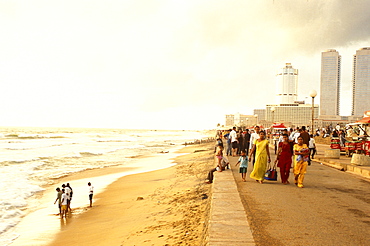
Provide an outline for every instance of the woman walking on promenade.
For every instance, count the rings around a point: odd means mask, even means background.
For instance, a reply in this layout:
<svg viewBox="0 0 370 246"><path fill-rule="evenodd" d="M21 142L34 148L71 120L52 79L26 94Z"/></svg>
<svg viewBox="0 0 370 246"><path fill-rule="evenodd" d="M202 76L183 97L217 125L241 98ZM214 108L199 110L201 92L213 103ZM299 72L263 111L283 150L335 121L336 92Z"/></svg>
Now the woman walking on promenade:
<svg viewBox="0 0 370 246"><path fill-rule="evenodd" d="M294 145L294 155L295 153L294 160L294 167L295 183L299 188L303 188L303 182L307 167L309 158L309 149L307 145L303 143L303 139L302 137L298 137L298 144Z"/></svg>
<svg viewBox="0 0 370 246"><path fill-rule="evenodd" d="M254 141L252 150L249 155L249 161L251 161L252 154L255 152L255 160L256 160L254 165L253 170L250 175L250 177L254 179L258 182L262 184L263 182L266 171L267 166L267 162L271 161L270 157L269 146L268 140L265 139L266 135L264 131L259 132L259 138Z"/></svg>
<svg viewBox="0 0 370 246"><path fill-rule="evenodd" d="M284 185L289 184L288 180L292 161L292 157L293 153L292 154L291 146L289 142L289 138L287 134L283 134L283 141L279 143L278 150L277 158L275 162L276 163L278 162L277 166L280 168L281 180Z"/></svg>

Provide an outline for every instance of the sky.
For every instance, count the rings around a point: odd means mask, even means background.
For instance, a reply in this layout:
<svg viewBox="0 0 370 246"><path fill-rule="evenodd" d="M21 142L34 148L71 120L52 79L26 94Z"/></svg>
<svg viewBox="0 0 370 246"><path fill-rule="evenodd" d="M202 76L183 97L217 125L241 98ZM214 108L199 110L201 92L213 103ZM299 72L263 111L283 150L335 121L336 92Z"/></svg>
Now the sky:
<svg viewBox="0 0 370 246"><path fill-rule="evenodd" d="M337 49L342 56L341 115L350 115L351 95L352 58L358 49L370 46L370 0L261 0L257 1L243 0L228 1L210 0L110 0L104 1L88 0L58 1L50 0L18 1L0 0L0 84L1 88L0 107L0 126L76 127L122 128L139 129L211 129L225 122L225 114L253 114L253 110L275 102L276 73L288 62L299 70L298 98L304 101L313 88L319 93L314 102L319 102L320 87L321 52L327 49Z"/></svg>

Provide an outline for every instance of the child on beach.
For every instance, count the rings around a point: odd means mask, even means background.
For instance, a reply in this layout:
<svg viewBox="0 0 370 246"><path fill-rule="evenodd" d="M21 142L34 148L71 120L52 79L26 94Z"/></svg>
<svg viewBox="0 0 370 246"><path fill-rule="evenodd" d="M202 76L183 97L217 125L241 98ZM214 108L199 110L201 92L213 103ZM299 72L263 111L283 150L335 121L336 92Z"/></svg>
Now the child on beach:
<svg viewBox="0 0 370 246"><path fill-rule="evenodd" d="M234 165L236 166L240 163L239 173L241 173L242 181L244 182L246 181L245 177L246 178L247 169L248 165L248 158L246 156L246 152L247 151L243 150L241 152L240 158L239 156L238 162Z"/></svg>

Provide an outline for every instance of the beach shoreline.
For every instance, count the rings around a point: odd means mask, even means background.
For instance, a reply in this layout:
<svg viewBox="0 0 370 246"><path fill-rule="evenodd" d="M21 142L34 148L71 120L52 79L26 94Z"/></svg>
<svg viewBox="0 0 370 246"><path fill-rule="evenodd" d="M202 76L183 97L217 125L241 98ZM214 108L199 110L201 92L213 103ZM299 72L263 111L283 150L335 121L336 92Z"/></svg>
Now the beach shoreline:
<svg viewBox="0 0 370 246"><path fill-rule="evenodd" d="M141 179L152 180L152 182L147 182L144 186L150 187L153 194L155 187L159 188L159 186L168 187L167 180L172 180L168 182L171 182L178 177L172 175L177 172L178 165L185 162L182 156L188 156L189 150L191 152L196 149L206 150L203 148L209 148L208 151L212 148L208 147L214 145L207 142L207 144L188 146L176 150L175 159L169 158L172 154L164 154L156 157L156 160L160 162L166 159L170 162L173 162L169 168L165 166L155 171L152 170L144 173L139 171L135 165L130 165L123 167L110 167L106 168L89 170L72 174L72 175L58 179L53 183L63 183L70 182L73 188L75 181L80 180L86 181L88 179L93 180L98 177L102 177L106 178L110 175L118 175L115 181L111 182L107 187L94 195L94 201L93 208L89 209L87 206L89 201L85 198L85 206L74 207L75 201L72 205L73 210L72 218L65 220L66 221L61 220L60 225L53 229L52 235L47 236L43 235L43 239L37 237L29 238L29 236L33 234L25 231L30 230L29 227L32 223L32 218L27 222L24 223L29 225L22 228L21 229L20 237L14 241L13 245L59 245L59 241L63 241L63 245L75 245L75 243L69 243L63 240L61 240L59 235L64 233L71 225L85 221L89 221L94 224L89 217L91 212L97 212L105 206L104 201L110 196L105 194L115 193L112 188L116 182L120 183L119 180L124 179L124 184L128 180L135 185L130 188L139 192L137 187L141 185ZM48 196L42 198L41 200L45 202L47 197L49 198L49 203L55 200L55 191ZM141 157L134 161L140 164L141 162L151 160L150 158L143 158ZM122 177L118 177L123 171L132 173ZM158 180L153 177L159 176L161 177L167 175L167 179L162 179ZM125 194L126 197L131 196L135 194L139 197L133 190L130 194ZM140 192L143 194L148 194L149 190L145 189ZM53 221L57 219L55 215L49 216ZM55 233L59 233L56 236L57 240L51 241L55 238ZM55 214L58 207L53 207ZM204 181L205 175L200 179ZM34 223L38 225L43 221ZM133 174L136 172L140 172L139 174ZM211 161L213 166L213 157ZM197 177L198 182L199 184L199 177ZM136 199L135 201L129 201L136 203ZM201 155L206 153L200 153ZM41 225L43 228L45 225Z"/></svg>

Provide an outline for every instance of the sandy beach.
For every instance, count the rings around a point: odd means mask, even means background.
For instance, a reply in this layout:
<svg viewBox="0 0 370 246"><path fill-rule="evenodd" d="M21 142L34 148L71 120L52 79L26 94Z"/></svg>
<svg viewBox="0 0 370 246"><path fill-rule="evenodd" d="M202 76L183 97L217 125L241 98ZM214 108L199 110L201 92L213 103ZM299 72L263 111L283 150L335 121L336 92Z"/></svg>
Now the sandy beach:
<svg viewBox="0 0 370 246"><path fill-rule="evenodd" d="M206 234L206 224L209 208L210 185L204 184L208 170L214 166L213 149L213 143L189 146L177 151L183 154L172 160L177 164L171 167L155 171L135 174L122 177L110 184L106 189L94 196L93 208L88 207L87 195L84 201L86 205L76 208L72 207L73 211L70 217L62 219L55 215L50 215L47 221L29 218L28 226L22 229L22 237L13 244L21 246L24 242L28 245L39 245L43 244L56 246L83 245L201 245ZM106 169L86 171L63 179L73 182L78 179L84 182L89 178L97 177L106 178L117 172L121 172L123 168L106 168ZM34 228L46 228L45 223L52 223L55 229L41 236L44 238L35 238L28 240L25 232L32 236L32 230L29 225L33 224Z"/></svg>

